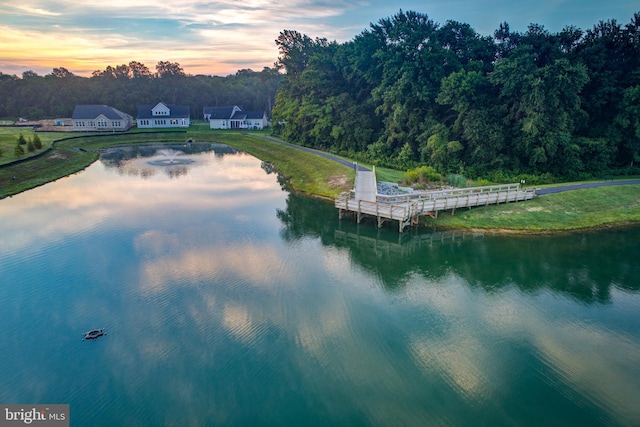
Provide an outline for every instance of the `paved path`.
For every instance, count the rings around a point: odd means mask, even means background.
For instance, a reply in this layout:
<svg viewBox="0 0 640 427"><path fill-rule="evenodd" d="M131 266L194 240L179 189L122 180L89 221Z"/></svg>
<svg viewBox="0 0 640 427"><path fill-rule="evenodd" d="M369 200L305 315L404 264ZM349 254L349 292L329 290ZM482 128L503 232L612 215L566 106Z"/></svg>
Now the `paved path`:
<svg viewBox="0 0 640 427"><path fill-rule="evenodd" d="M243 135L254 137L261 138L268 141L288 146L292 148L297 149L321 156L335 161L349 167L355 167L356 163L322 151L302 146L289 143L284 141L269 137L260 135L256 135L245 133ZM357 164L357 169L360 171L369 171L371 170Z"/></svg>
<svg viewBox="0 0 640 427"><path fill-rule="evenodd" d="M542 195L558 193L560 192L605 186L610 186L640 184L640 179L635 179L631 180L620 180L566 185L535 190L537 195ZM299 149L311 153L316 154L335 161L350 167L354 167L355 163L325 152L285 142L272 137L254 135L245 133L244 135L261 138L276 143L286 145L292 148ZM357 165L358 171L370 171L370 169Z"/></svg>
<svg viewBox="0 0 640 427"><path fill-rule="evenodd" d="M623 180L600 182L585 183L569 185L564 185L556 187L547 188L541 189L537 189L536 192L537 195L543 195L556 193L566 191L607 186L629 185L632 184L640 184L640 179L635 179L631 180Z"/></svg>

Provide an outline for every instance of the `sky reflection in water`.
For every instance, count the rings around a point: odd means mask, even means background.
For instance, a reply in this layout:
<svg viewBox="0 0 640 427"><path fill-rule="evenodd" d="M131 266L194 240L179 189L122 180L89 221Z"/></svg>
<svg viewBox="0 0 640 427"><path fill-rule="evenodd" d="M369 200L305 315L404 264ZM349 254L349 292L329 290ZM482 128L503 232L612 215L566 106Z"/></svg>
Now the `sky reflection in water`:
<svg viewBox="0 0 640 427"><path fill-rule="evenodd" d="M333 205L284 193L274 174L267 174L258 159L219 146L217 152L188 153L193 163L170 167L148 164L159 152L146 151L107 156L79 174L0 202L0 278L1 318L6 332L0 336L0 402L41 402L70 403L74 425L132 425L145 422L172 425L293 425L303 421L308 425L479 425L502 425L513 422L519 425L630 425L640 422L635 396L640 395L638 288L638 230L582 234L578 236L507 238L473 235L399 233L338 220ZM80 334L91 327L107 327L108 335L94 343L80 342ZM93 365L102 367L88 376L85 370ZM45 338L31 332L47 329Z"/></svg>

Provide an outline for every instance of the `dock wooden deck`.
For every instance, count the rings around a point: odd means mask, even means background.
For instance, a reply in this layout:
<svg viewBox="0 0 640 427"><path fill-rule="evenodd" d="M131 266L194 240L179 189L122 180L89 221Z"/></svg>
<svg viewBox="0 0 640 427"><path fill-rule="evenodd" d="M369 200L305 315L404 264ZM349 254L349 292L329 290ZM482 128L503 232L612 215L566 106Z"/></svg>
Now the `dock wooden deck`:
<svg viewBox="0 0 640 427"><path fill-rule="evenodd" d="M342 193L335 198L335 207L339 209L340 219L348 212L355 214L358 224L364 216L373 216L377 218L378 227L382 226L383 222L387 220L397 220L399 224L399 231L402 232L407 225L417 225L419 216L426 214L436 218L439 211L450 210L454 213L456 209L530 200L536 196L535 189L524 189L518 184L510 184L428 192L418 192L389 196L377 194L377 185L374 172L368 171L357 171L354 190Z"/></svg>

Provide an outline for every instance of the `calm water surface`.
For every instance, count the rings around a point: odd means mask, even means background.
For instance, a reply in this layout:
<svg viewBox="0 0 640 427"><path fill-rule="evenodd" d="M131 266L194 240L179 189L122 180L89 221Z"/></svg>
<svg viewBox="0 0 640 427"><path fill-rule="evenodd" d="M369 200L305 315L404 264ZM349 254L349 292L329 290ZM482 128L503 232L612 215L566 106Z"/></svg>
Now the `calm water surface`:
<svg viewBox="0 0 640 427"><path fill-rule="evenodd" d="M550 237L500 237L465 234L396 233L396 225L378 231L374 225L339 221L332 204L297 197L282 189L276 174L258 160L224 146L191 147L183 155L149 148L110 153L83 172L0 202L0 403L69 403L72 426L293 426L298 425L401 426L640 426L640 228ZM82 341L82 333L94 327L106 328L107 336L94 341Z"/></svg>

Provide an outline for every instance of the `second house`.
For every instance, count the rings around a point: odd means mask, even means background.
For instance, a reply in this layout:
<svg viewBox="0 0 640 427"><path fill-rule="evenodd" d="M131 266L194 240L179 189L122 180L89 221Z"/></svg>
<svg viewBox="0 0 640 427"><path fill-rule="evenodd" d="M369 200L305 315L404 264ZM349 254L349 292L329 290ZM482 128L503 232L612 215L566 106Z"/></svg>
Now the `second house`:
<svg viewBox="0 0 640 427"><path fill-rule="evenodd" d="M172 127L186 128L190 126L190 110L188 105L183 105L167 104L160 102L155 105L142 105L137 107L137 128L174 128Z"/></svg>

